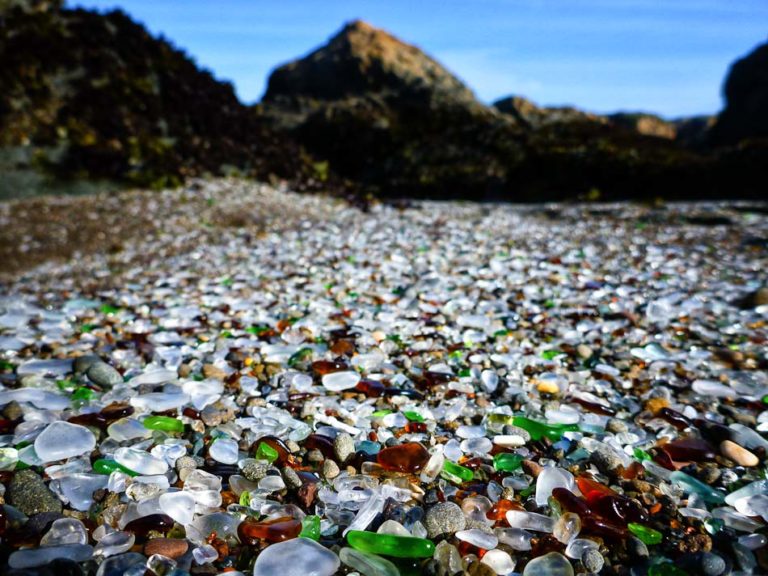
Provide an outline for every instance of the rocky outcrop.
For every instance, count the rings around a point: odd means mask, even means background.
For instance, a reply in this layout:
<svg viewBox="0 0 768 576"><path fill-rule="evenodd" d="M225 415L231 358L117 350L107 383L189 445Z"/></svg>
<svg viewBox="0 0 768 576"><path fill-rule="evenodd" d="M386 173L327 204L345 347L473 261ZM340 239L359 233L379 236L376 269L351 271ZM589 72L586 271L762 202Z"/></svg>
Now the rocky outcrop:
<svg viewBox="0 0 768 576"><path fill-rule="evenodd" d="M446 197L465 196L470 189L481 198L492 194L520 153L520 127L511 119L481 104L461 81L421 50L363 22L357 21L348 24L325 45L303 58L280 67L271 75L263 104L265 114L276 128L286 130L314 154L327 160L333 170L366 191L382 194Z"/></svg>
<svg viewBox="0 0 768 576"><path fill-rule="evenodd" d="M627 129L631 130L643 135L672 140L676 139L677 133L675 124L667 121L656 115L645 113L641 113L622 112L607 116L608 120L615 125Z"/></svg>
<svg viewBox="0 0 768 576"><path fill-rule="evenodd" d="M715 145L732 145L743 141L768 139L768 42L759 46L746 56L736 61L731 67L724 85L725 106L711 131L710 140Z"/></svg>
<svg viewBox="0 0 768 576"><path fill-rule="evenodd" d="M239 102L230 84L219 81L162 38L155 38L121 11L102 13L61 7L58 2L42 0L7 0L1 12L0 47L0 161L5 173L37 171L63 179L114 180L133 184L161 186L177 183L188 176L236 171L266 179L273 175L294 180L311 176L312 168L306 154L287 138L269 129L255 111Z"/></svg>
<svg viewBox="0 0 768 576"><path fill-rule="evenodd" d="M521 125L534 130L550 124L583 123L607 124L608 120L602 116L586 112L570 106L556 107L539 107L529 100L520 96L509 96L494 102L493 107L503 113L511 116L517 120Z"/></svg>
<svg viewBox="0 0 768 576"><path fill-rule="evenodd" d="M327 161L332 170L366 192L382 196L453 197L528 201L586 197L603 199L685 195L686 187L697 186L720 186L707 181L708 161L678 146L669 131L660 137L661 123L645 117L612 119L571 108L540 108L520 97L511 97L488 107L477 101L464 84L423 51L363 22L349 23L325 45L305 57L278 68L271 77L263 106L272 126L293 136L314 155Z"/></svg>
<svg viewBox="0 0 768 576"><path fill-rule="evenodd" d="M349 23L325 45L303 58L279 67L271 74L264 100L266 104L278 103L282 106L293 106L298 110L311 109L313 105L353 98L369 99L375 96L385 100L392 97L420 102L427 106L438 106L456 104L471 106L476 104L474 95L464 84L436 61L416 47L402 42L390 34L357 19Z"/></svg>

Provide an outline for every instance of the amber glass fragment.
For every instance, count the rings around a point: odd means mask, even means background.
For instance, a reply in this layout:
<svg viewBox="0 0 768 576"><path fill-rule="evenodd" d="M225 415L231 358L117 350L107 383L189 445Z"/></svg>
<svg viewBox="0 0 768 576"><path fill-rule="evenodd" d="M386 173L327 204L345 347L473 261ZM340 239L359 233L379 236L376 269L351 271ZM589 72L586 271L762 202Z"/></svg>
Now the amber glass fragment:
<svg viewBox="0 0 768 576"><path fill-rule="evenodd" d="M383 449L377 455L377 461L379 465L388 470L410 473L414 473L420 471L426 464L430 457L430 455L426 448L419 443L415 442L410 442Z"/></svg>
<svg viewBox="0 0 768 576"><path fill-rule="evenodd" d="M283 541L298 537L302 527L301 522L290 516L286 516L262 521L259 521L251 517L245 519L238 527L238 535L242 543L250 545L256 545L261 540L272 543Z"/></svg>

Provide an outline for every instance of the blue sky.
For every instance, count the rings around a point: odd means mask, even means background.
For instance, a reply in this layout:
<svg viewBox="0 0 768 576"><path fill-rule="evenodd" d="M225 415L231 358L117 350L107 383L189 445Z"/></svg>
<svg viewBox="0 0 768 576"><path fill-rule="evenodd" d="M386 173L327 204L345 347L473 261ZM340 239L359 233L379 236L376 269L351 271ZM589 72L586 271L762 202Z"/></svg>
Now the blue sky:
<svg viewBox="0 0 768 576"><path fill-rule="evenodd" d="M511 94L523 95L542 105L572 104L591 111L644 110L670 117L717 112L722 107L721 86L730 62L768 39L768 0L295 0L272 1L252 0L88 0L69 3L101 10L120 7L157 34L162 33L221 79L232 80L242 101L255 102L262 96L268 75L275 66L305 54L326 41L348 20L361 18L425 50L459 76L486 102Z"/></svg>

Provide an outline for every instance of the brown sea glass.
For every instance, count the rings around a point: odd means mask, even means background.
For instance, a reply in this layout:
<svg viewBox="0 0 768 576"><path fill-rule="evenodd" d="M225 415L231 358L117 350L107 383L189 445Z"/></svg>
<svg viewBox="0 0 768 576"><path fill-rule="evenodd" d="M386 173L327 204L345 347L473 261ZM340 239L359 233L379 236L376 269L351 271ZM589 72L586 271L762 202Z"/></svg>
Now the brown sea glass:
<svg viewBox="0 0 768 576"><path fill-rule="evenodd" d="M238 535L242 543L250 545L256 545L261 540L272 543L284 541L298 537L302 527L301 522L290 516L286 516L262 521L259 521L251 517L245 519L238 527Z"/></svg>
<svg viewBox="0 0 768 576"><path fill-rule="evenodd" d="M430 455L426 448L417 442L410 442L383 449L377 455L377 463L387 470L411 473L419 472L426 464L430 457Z"/></svg>
<svg viewBox="0 0 768 576"><path fill-rule="evenodd" d="M151 531L155 531L163 533L167 532L173 527L174 521L170 516L163 514L152 514L135 519L125 526L124 530L140 537L146 536Z"/></svg>
<svg viewBox="0 0 768 576"><path fill-rule="evenodd" d="M661 449L666 452L671 459L677 461L692 461L697 462L714 460L716 456L715 450L709 443L704 440L696 438L682 438L684 439L675 440L661 446Z"/></svg>

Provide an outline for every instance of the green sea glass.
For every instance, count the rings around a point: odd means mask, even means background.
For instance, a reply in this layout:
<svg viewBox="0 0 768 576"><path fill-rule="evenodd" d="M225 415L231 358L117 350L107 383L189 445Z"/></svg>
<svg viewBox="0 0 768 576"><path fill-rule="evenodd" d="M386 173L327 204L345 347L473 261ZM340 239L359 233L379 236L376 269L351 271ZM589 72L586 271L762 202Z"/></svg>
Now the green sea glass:
<svg viewBox="0 0 768 576"><path fill-rule="evenodd" d="M352 530L347 533L347 540L352 548L366 552L401 558L423 558L432 557L435 549L434 543L427 539L369 532Z"/></svg>
<svg viewBox="0 0 768 576"><path fill-rule="evenodd" d="M144 427L151 430L157 430L167 432L180 433L184 433L184 425L182 421L176 418L164 416L149 416L143 420Z"/></svg>

